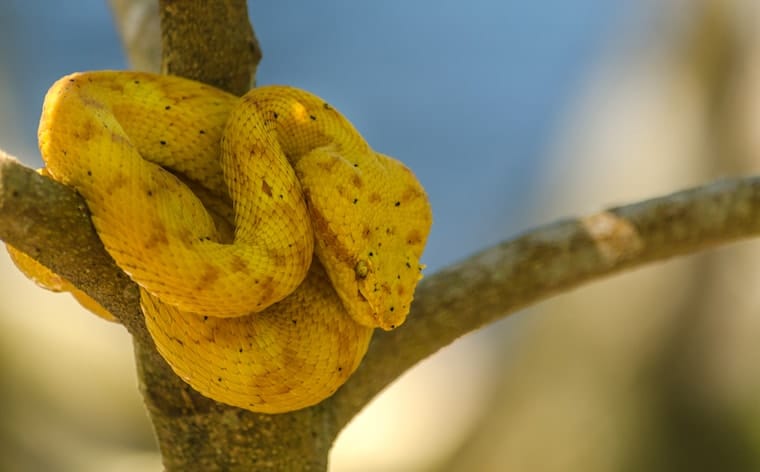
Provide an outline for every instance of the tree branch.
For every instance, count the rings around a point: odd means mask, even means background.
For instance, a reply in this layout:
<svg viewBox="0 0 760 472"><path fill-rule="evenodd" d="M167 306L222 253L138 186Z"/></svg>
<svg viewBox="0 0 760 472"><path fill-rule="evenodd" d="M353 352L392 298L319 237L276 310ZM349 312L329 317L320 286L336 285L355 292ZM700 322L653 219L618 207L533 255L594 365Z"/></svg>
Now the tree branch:
<svg viewBox="0 0 760 472"><path fill-rule="evenodd" d="M481 252L421 281L408 322L396 331L377 333L360 368L335 395L321 404L317 410L328 411L333 423L325 432L333 437L375 395L414 364L467 333L538 301L596 279L631 268L754 236L760 234L760 176L722 181L662 197L612 209L583 218L562 221L541 227ZM139 312L138 302L129 282L121 282L118 269L103 260L92 242L98 239L83 212L83 201L70 189L38 175L8 157L0 157L0 239L27 251L44 264L70 280L127 322L122 314ZM127 326L132 333L140 333L143 328Z"/></svg>
<svg viewBox="0 0 760 472"><path fill-rule="evenodd" d="M567 220L541 227L481 252L422 281L419 287L407 323L395 332L376 333L361 367L331 399L338 428L343 426L380 391L416 363L465 334L536 302L596 279L628 269L686 254L760 234L760 176L723 181L662 197L612 209L583 218Z"/></svg>
<svg viewBox="0 0 760 472"><path fill-rule="evenodd" d="M393 332L376 334L365 360L349 382L332 397L314 407L283 415L255 414L205 399L177 377L156 351L144 325L136 286L114 265L93 230L83 201L75 192L24 167L10 157L0 154L0 238L25 252L74 283L112 312L133 333L141 388L156 431L167 470L224 470L228 469L323 470L327 467L327 453L338 432L372 397L410 367L460 336L525 306L588 281L632 267L751 236L760 233L760 178L739 179L715 184L657 199L611 210L590 217L548 225L484 251L421 282L408 322ZM214 2L161 0L160 5L164 50L164 71L208 82L239 94L251 84L260 53L248 20L246 2L239 0L218 0Z"/></svg>
<svg viewBox="0 0 760 472"><path fill-rule="evenodd" d="M204 82L235 94L240 95L248 91L253 84L257 66L262 56L260 48L248 18L247 2L243 0L217 0L213 2L178 0L159 0L163 51L161 69L163 73L185 77Z"/></svg>

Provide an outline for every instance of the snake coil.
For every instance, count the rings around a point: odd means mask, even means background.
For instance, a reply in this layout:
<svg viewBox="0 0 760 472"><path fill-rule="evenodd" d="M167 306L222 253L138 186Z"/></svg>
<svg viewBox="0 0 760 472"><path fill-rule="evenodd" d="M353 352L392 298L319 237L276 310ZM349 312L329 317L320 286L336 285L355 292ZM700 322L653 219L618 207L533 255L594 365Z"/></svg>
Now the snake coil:
<svg viewBox="0 0 760 472"><path fill-rule="evenodd" d="M54 83L46 96L39 128L39 143L48 176L77 190L87 202L96 231L117 265L139 285L146 324L161 354L180 378L211 399L258 412L277 413L308 407L331 395L355 371L365 353L374 328L393 329L405 320L423 267L419 262L433 218L424 188L401 162L372 150L347 119L322 99L296 88L281 86L257 87L241 98L188 79L135 72L100 71L71 74ZM74 291L84 305L105 317L111 316L75 288L11 248L15 262L27 275L51 289Z"/></svg>

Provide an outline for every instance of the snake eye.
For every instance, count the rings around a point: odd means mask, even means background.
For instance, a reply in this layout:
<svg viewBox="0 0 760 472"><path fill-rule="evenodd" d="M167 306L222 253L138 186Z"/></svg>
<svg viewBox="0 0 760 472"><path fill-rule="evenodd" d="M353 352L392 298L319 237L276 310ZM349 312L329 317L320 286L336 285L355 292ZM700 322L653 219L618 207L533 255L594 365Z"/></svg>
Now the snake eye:
<svg viewBox="0 0 760 472"><path fill-rule="evenodd" d="M355 266L355 272L357 279L364 279L368 276L369 268L368 264L366 260L359 260Z"/></svg>

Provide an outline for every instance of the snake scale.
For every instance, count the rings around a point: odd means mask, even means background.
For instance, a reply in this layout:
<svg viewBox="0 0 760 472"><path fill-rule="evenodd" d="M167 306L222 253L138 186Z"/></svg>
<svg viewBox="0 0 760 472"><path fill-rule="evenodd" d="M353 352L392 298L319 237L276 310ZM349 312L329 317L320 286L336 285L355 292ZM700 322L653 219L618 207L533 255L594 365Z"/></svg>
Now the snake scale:
<svg viewBox="0 0 760 472"><path fill-rule="evenodd" d="M178 375L200 393L218 401L257 412L280 413L311 406L332 395L356 369L365 354L374 328L394 329L404 322L423 268L420 259L433 220L427 194L410 170L397 160L373 151L349 121L327 102L303 90L286 86L262 86L238 97L195 81L171 76L121 71L97 71L71 74L57 81L46 94L38 134L46 175L77 190L87 203L96 232L117 264L139 287L146 324L159 352ZM86 307L106 318L112 316L76 288L9 246L14 262L31 278L50 289L71 291Z"/></svg>

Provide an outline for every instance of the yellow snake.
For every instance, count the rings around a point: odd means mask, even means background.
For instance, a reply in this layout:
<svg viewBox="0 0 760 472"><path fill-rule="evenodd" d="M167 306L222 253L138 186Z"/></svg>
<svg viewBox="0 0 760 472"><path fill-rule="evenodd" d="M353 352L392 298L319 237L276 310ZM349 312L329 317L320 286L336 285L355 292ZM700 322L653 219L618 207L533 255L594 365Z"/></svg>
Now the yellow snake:
<svg viewBox="0 0 760 472"><path fill-rule="evenodd" d="M239 98L209 86L182 78L133 72L101 71L72 74L53 84L45 99L39 130L39 143L47 175L76 189L86 201L100 239L117 264L139 285L146 324L159 351L177 374L199 392L218 401L259 412L280 413L313 405L334 393L357 368L366 351L374 327L393 329L405 321L422 268L419 261L433 219L426 193L409 169L397 160L373 151L345 117L323 100L303 90L285 86L258 87ZM31 277L52 289L75 289L11 248L16 264ZM110 316L80 292L74 295L102 316Z"/></svg>

